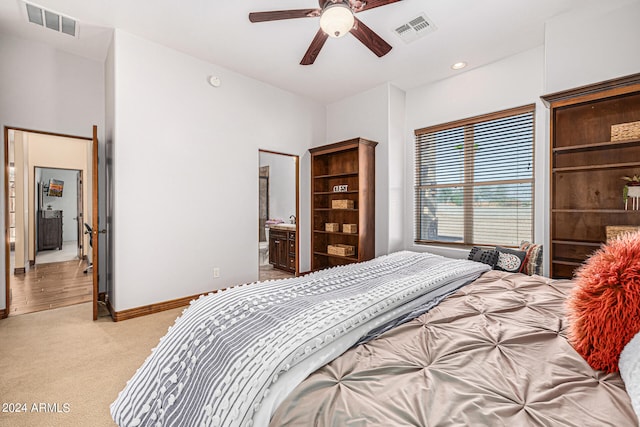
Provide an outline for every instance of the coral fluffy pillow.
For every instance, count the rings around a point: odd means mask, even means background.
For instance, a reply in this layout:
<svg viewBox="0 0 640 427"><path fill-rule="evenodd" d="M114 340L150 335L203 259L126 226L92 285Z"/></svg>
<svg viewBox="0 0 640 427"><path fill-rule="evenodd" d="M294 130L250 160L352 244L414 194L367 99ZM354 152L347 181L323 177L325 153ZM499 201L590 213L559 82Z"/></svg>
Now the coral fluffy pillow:
<svg viewBox="0 0 640 427"><path fill-rule="evenodd" d="M582 355L592 368L609 372L617 372L619 356L624 347L640 329L640 232L622 236L610 242L594 253L577 272L576 284L568 300L569 338L574 348Z"/></svg>

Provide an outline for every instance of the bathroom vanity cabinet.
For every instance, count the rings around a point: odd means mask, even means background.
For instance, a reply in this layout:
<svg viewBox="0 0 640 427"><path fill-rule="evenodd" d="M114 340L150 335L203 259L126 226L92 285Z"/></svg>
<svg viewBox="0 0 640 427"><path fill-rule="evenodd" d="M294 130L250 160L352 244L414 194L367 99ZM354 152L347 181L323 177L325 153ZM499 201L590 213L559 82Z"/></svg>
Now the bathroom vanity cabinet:
<svg viewBox="0 0 640 427"><path fill-rule="evenodd" d="M296 272L296 233L295 228L283 228L276 225L269 229L269 263L275 268L294 273Z"/></svg>

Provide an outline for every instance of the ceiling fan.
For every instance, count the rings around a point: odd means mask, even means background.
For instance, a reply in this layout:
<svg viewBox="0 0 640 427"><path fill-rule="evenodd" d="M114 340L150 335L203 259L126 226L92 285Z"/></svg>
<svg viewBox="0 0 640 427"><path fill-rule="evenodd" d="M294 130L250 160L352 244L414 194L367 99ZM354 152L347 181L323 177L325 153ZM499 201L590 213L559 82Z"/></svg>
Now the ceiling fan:
<svg viewBox="0 0 640 427"><path fill-rule="evenodd" d="M348 33L352 34L378 57L382 57L393 48L373 31L354 16L357 13L396 2L402 0L370 0L366 1L354 0L319 0L320 8L259 12L253 12L249 14L249 19L252 23L297 18L320 17L320 28L311 43L300 64L305 65L313 64L328 37L338 38Z"/></svg>

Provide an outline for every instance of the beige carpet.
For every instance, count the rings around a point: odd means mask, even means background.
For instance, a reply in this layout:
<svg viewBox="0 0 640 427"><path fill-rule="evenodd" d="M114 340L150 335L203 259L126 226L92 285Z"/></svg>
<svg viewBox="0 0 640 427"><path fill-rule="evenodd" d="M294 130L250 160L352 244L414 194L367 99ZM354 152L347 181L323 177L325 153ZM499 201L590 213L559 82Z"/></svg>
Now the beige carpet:
<svg viewBox="0 0 640 427"><path fill-rule="evenodd" d="M180 314L183 308L115 323L108 317L101 317L96 323L91 320L91 303L11 317L0 321L0 410L0 426L14 427L65 426L99 427L115 425L110 416L109 407L130 378ZM7 413L2 410L15 410L16 403L21 410L26 404L26 413Z"/></svg>

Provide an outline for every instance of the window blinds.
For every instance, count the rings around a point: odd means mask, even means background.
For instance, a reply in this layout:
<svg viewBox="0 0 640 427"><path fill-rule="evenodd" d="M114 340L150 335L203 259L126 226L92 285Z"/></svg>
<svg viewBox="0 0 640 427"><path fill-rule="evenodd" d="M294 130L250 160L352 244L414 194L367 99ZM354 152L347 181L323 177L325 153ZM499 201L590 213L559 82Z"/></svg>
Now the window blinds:
<svg viewBox="0 0 640 427"><path fill-rule="evenodd" d="M416 130L416 164L415 209L416 243L442 243L472 245L492 245L517 246L521 240L531 240L533 232L533 205L534 177L533 158L534 136L534 104L524 107L428 128Z"/></svg>

